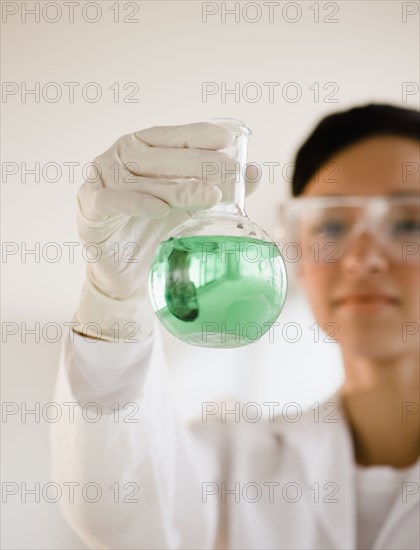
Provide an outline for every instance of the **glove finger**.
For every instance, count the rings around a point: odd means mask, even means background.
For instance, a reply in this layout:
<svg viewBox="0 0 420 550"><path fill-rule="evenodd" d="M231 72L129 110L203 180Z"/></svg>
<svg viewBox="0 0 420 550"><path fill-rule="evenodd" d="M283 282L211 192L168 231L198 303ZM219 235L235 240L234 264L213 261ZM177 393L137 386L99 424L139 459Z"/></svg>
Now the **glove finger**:
<svg viewBox="0 0 420 550"><path fill-rule="evenodd" d="M218 186L206 184L200 181L192 179L180 179L176 181L147 178L141 178L141 183L138 188L142 195L144 194L151 195L163 201L174 209L195 210L197 209L208 208L217 204L221 197L221 191Z"/></svg>
<svg viewBox="0 0 420 550"><path fill-rule="evenodd" d="M77 198L78 199L79 211L82 217L89 221L96 222L102 222L113 216L122 214L128 216L142 216L152 218L160 218L166 216L169 211L169 205L162 200L151 195L146 195L133 191L118 191L102 187L100 182L87 181L80 187Z"/></svg>
<svg viewBox="0 0 420 550"><path fill-rule="evenodd" d="M153 147L178 148L192 148L216 150L225 148L233 143L234 137L232 132L226 128L213 123L204 122L173 126L156 126L136 132L134 136L143 142Z"/></svg>
<svg viewBox="0 0 420 550"><path fill-rule="evenodd" d="M188 210L194 210L204 208L208 208L217 204L221 197L221 191L217 186L207 185L191 179L178 181L160 180L154 180L150 178L142 178L141 185L137 188L142 191L132 190L118 190L102 187L97 183L87 182L81 186L78 196L80 213L88 220L97 222L104 221L111 216L122 215L138 217L159 218L166 216L170 208Z"/></svg>
<svg viewBox="0 0 420 550"><path fill-rule="evenodd" d="M97 191L94 198L94 207L96 211L108 216L123 215L130 217L145 217L153 219L165 217L169 212L170 208L168 204L154 196L133 191L119 191L107 188L104 188Z"/></svg>
<svg viewBox="0 0 420 550"><path fill-rule="evenodd" d="M211 183L219 183L223 180L228 181L234 178L235 160L221 151L204 150L200 149L151 147L142 142L132 134L121 137L107 152L95 159L96 163L101 167L101 176L105 187L114 187L122 182L129 183L133 181L133 174L139 176L160 177L168 179L183 178L192 178Z"/></svg>

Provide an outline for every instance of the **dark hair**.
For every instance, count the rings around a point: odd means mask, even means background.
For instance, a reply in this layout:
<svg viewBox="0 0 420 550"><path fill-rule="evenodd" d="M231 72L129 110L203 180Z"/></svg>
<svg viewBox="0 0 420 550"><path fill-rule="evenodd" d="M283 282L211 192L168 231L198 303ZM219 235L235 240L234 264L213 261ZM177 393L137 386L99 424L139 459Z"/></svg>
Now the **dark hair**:
<svg viewBox="0 0 420 550"><path fill-rule="evenodd" d="M299 149L296 155L294 172L292 180L292 193L294 197L301 194L309 180L326 161L339 151L362 139L376 135L399 135L420 140L420 113L414 110L385 104L368 104L332 114L322 119Z"/></svg>

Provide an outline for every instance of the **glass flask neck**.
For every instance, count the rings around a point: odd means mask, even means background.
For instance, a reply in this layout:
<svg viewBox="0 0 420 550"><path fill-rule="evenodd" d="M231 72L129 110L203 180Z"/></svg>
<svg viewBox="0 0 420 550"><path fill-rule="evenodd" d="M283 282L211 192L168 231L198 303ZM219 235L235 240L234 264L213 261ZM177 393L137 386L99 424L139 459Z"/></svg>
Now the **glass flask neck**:
<svg viewBox="0 0 420 550"><path fill-rule="evenodd" d="M227 147L220 151L230 157L234 160L234 168L228 167L223 161L219 167L220 181L218 185L222 192L222 197L218 204L202 213L207 214L229 215L246 216L245 209L245 176L246 168L248 139L251 134L251 130L241 121L235 119L226 118L212 119L210 122L231 130L234 137L233 142Z"/></svg>

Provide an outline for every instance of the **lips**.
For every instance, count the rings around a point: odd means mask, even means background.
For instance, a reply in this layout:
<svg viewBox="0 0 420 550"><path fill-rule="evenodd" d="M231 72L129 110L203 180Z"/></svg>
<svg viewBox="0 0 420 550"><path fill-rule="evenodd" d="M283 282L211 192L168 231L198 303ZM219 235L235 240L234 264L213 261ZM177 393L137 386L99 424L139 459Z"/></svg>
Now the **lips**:
<svg viewBox="0 0 420 550"><path fill-rule="evenodd" d="M395 305L398 303L398 299L393 295L378 293L351 293L339 297L333 301L333 302L336 307L345 306L363 308L369 308L380 307L388 305Z"/></svg>

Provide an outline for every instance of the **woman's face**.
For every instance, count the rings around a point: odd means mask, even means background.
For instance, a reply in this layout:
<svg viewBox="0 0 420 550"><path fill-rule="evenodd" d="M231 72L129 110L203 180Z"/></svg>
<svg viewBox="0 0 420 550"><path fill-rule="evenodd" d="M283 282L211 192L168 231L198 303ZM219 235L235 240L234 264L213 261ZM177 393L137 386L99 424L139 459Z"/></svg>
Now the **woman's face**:
<svg viewBox="0 0 420 550"><path fill-rule="evenodd" d="M408 262L391 256L385 240L378 240L373 233L363 231L354 233L337 262L314 261L314 254L303 247L303 255L298 267L299 278L305 289L315 316L322 328L331 323L328 332L334 327L339 330L334 335L345 354L379 360L387 360L418 351L420 302L419 295L419 253ZM307 197L332 196L364 196L407 194L418 198L420 189L419 163L420 150L418 141L398 136L379 136L365 139L347 148L331 158L309 182L302 196ZM334 177L328 177L334 167L335 171Z"/></svg>

